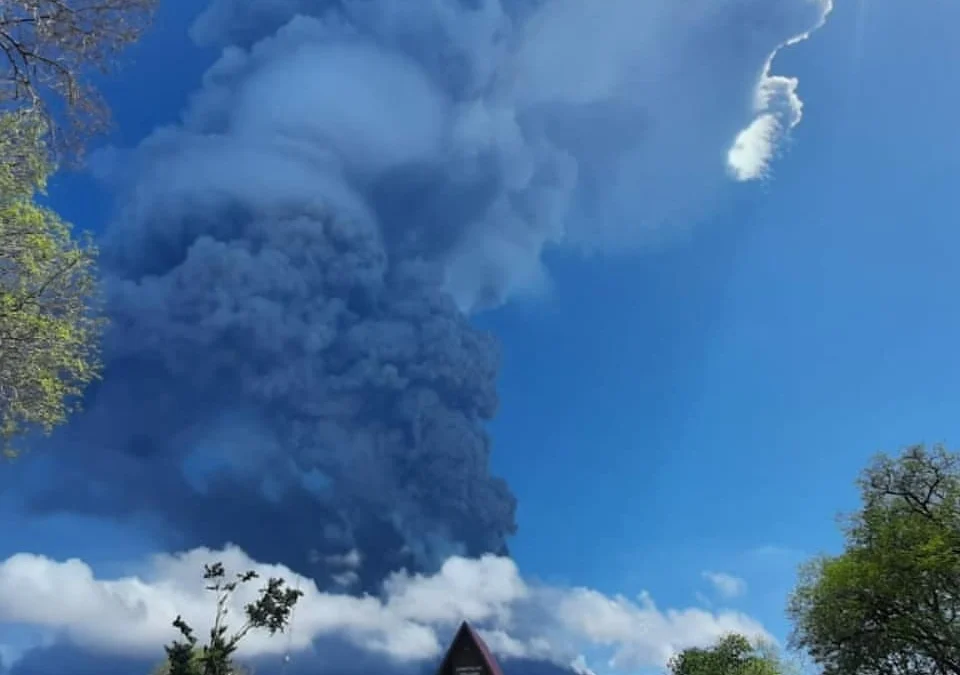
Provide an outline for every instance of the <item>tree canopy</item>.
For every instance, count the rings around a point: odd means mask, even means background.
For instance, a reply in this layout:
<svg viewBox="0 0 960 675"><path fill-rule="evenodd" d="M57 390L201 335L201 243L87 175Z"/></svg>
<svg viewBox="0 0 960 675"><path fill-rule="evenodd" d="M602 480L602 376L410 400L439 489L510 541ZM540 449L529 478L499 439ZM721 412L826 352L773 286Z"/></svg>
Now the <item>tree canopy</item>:
<svg viewBox="0 0 960 675"><path fill-rule="evenodd" d="M841 555L820 557L807 564L787 609L795 627L790 643L806 651L827 675L960 675L960 464L957 456L939 445L930 451L915 445L894 459L880 455L859 479L862 507L845 521L845 547Z"/></svg>
<svg viewBox="0 0 960 675"><path fill-rule="evenodd" d="M783 663L772 646L763 644L754 646L744 635L730 634L722 638L714 645L708 648L689 648L681 652L668 663L670 675L786 675L789 671L787 665Z"/></svg>
<svg viewBox="0 0 960 675"><path fill-rule="evenodd" d="M119 51L139 38L149 22L158 0L1 0L0 5L0 450L10 455L13 440L35 429L47 432L66 420L87 385L100 375L99 342L103 326L96 281L96 250L89 237L74 237L70 225L35 200L44 191L55 157L77 158L88 134L104 127L108 110L89 78L94 70L106 71Z"/></svg>
<svg viewBox="0 0 960 675"><path fill-rule="evenodd" d="M51 167L44 140L45 124L36 113L21 111L0 115L0 449L11 454L13 440L36 428L47 433L67 418L85 387L100 374L99 343L103 325L99 305L96 276L96 250L87 238L74 239L70 228L56 213L36 203L35 196L44 189Z"/></svg>

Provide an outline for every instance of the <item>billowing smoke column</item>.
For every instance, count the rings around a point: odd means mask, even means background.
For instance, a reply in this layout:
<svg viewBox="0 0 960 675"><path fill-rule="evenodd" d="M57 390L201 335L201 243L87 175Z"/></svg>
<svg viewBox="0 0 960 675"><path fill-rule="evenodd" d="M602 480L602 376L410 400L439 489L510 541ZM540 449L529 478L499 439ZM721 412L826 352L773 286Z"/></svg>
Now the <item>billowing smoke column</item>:
<svg viewBox="0 0 960 675"><path fill-rule="evenodd" d="M496 410L497 347L491 337L470 326L467 314L547 287L540 254L550 243L619 249L635 246L703 213L725 180L761 176L778 139L800 119L794 81L767 75L768 58L782 43L816 26L829 8L826 0L215 0L193 26L196 41L225 47L176 127L162 129L113 163L119 209L104 241L108 298L114 320L106 379L62 443L63 481L33 505L106 513L152 512L177 529L180 545L236 543L258 560L280 560L327 583L376 582L397 567L430 568L449 553L503 552L514 527L515 500L503 481L489 474L490 443L483 426Z"/></svg>

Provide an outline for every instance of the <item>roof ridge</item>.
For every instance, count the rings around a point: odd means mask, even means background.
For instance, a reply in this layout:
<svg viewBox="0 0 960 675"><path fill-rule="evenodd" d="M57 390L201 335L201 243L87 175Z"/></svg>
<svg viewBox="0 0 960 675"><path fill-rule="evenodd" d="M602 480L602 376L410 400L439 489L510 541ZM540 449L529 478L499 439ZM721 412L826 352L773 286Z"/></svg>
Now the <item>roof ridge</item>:
<svg viewBox="0 0 960 675"><path fill-rule="evenodd" d="M455 647L465 639L474 645L480 656L480 666L483 671L483 675L503 675L502 669L484 640L468 621L464 620L458 628L438 668L437 675L456 675L456 673L447 673Z"/></svg>

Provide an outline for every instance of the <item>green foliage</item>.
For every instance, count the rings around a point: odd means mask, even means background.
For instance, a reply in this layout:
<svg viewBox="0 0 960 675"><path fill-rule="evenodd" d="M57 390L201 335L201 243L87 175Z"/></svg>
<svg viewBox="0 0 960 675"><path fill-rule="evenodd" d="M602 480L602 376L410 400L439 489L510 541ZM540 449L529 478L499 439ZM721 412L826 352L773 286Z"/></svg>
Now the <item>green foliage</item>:
<svg viewBox="0 0 960 675"><path fill-rule="evenodd" d="M763 644L754 647L744 635L730 634L722 638L711 648L690 648L683 651L672 659L668 665L671 675L786 675L789 671L787 664L783 663L772 646Z"/></svg>
<svg viewBox="0 0 960 675"><path fill-rule="evenodd" d="M203 653L201 648L198 647L186 654L179 656L175 666L174 658L169 658L161 663L151 671L150 675L169 675L173 672L179 672L202 673L203 666L201 661ZM245 666L234 664L231 666L233 675L253 675L253 671Z"/></svg>
<svg viewBox="0 0 960 675"><path fill-rule="evenodd" d="M233 656L241 640L252 630L266 630L271 635L284 631L289 623L294 606L303 594L300 590L287 588L283 580L278 578L270 578L255 600L245 606L245 620L240 629L231 634L226 623L229 598L238 587L259 577L253 570L235 576L235 580L227 581L224 566L220 562L205 566L204 578L208 583L207 590L214 592L216 599L215 619L207 644L199 647L193 630L179 615L172 624L180 633L182 638L165 647L167 658L165 664L157 671L157 675L237 675L244 672L233 663Z"/></svg>
<svg viewBox="0 0 960 675"><path fill-rule="evenodd" d="M862 509L845 520L845 549L839 556L818 558L805 565L787 610L794 623L793 646L806 650L826 675L935 675L960 674L960 467L957 456L938 446L929 451L918 445L905 450L899 458L878 457L860 478Z"/></svg>
<svg viewBox="0 0 960 675"><path fill-rule="evenodd" d="M73 238L71 228L52 211L37 204L34 197L43 191L52 167L43 139L46 128L38 116L24 112L0 115L0 447L8 456L14 452L10 442L35 428L47 433L67 419L85 386L100 375L99 343L104 323L100 310L96 276L96 250L87 237Z"/></svg>

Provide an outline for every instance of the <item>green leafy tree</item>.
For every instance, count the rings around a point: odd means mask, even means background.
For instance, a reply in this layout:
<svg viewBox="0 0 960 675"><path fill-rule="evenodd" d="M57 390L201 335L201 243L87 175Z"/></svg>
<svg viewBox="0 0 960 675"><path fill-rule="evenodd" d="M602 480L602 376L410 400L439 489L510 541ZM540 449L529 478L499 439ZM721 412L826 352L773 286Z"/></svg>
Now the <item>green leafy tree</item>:
<svg viewBox="0 0 960 675"><path fill-rule="evenodd" d="M53 118L52 111L56 109L73 133L57 135L57 144L66 147L70 141L80 141L89 133L104 127L108 117L106 105L88 78L91 70L103 72L109 70L119 52L140 37L152 17L157 0L1 0L0 5L0 111L7 112L17 109L30 109L43 115L49 123Z"/></svg>
<svg viewBox="0 0 960 675"><path fill-rule="evenodd" d="M906 449L897 459L879 455L859 479L862 507L844 522L845 546L841 555L818 557L803 568L800 580L790 600L788 612L794 624L791 645L806 651L827 675L960 675L960 464L957 456L939 445L928 451L920 445Z"/></svg>
<svg viewBox="0 0 960 675"><path fill-rule="evenodd" d="M765 643L754 645L745 636L738 634L731 634L723 637L714 645L708 648L689 648L681 652L672 659L668 665L670 675L786 675L793 669L781 659L773 646Z"/></svg>
<svg viewBox="0 0 960 675"><path fill-rule="evenodd" d="M240 628L232 634L226 622L230 597L239 586L259 577L253 570L239 574L229 582L223 564L219 562L205 566L204 578L208 583L207 589L215 594L216 600L215 620L206 644L200 646L192 628L179 615L172 624L179 631L182 638L165 647L167 657L164 665L157 671L158 675L237 675L246 672L233 663L233 657L242 639L252 630L265 630L271 635L284 631L288 625L295 605L303 594L300 590L287 587L282 579L271 577L260 591L256 599L245 606L245 618Z"/></svg>
<svg viewBox="0 0 960 675"><path fill-rule="evenodd" d="M73 238L70 226L50 210L38 204L34 198L43 191L52 168L44 140L45 125L38 115L22 111L0 115L0 448L8 455L13 453L13 440L36 428L46 433L66 420L87 384L100 375L99 344L103 326L96 280L96 250L88 237Z"/></svg>

